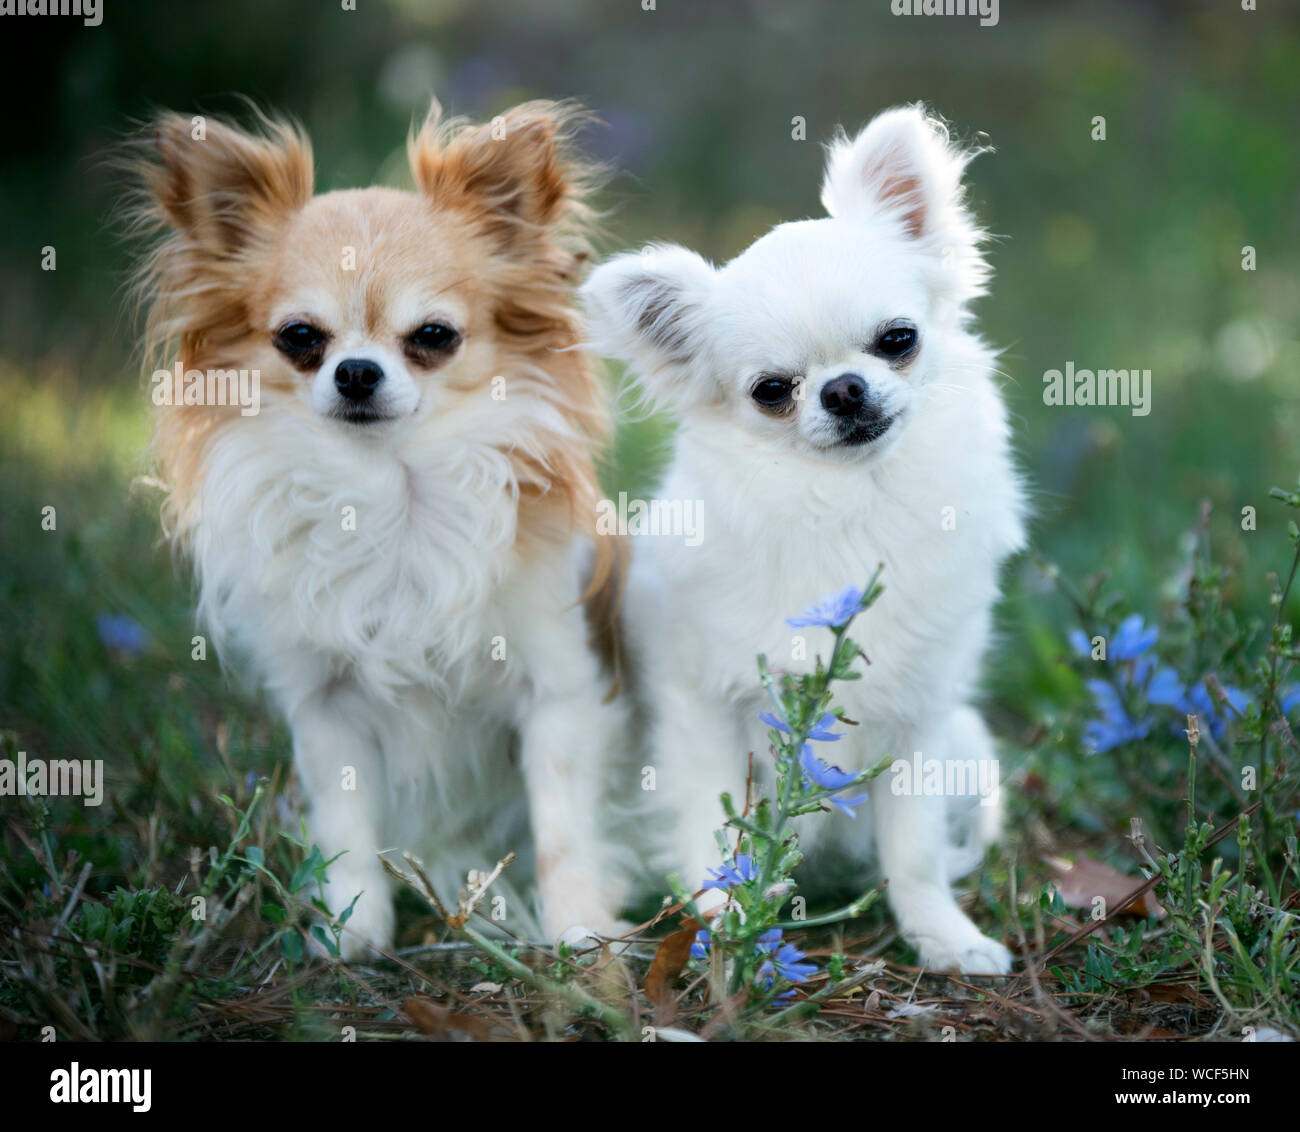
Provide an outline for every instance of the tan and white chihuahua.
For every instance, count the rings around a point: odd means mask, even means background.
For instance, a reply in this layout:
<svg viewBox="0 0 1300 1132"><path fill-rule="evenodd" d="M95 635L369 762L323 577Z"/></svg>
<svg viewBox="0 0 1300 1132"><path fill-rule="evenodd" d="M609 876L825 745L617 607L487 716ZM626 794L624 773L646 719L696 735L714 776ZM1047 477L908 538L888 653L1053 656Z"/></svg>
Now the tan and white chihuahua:
<svg viewBox="0 0 1300 1132"><path fill-rule="evenodd" d="M138 290L148 308L147 342L191 377L244 369L260 375L255 413L187 397L159 407L155 443L172 535L197 567L200 616L219 646L245 656L291 726L296 766L310 806L309 831L327 857L343 853L329 871L329 902L336 915L356 900L344 940L345 956L392 944L395 913L377 853L395 848L419 852L450 898L470 868L493 864L531 821L543 930L553 935L613 926L599 826L600 760L621 726L585 624L582 599L609 579L614 548L592 530L598 492L593 457L608 437L602 382L581 350L571 292L586 254L588 170L571 156L572 110L537 101L509 111L491 127L441 123L438 105L407 145L416 192L376 187L314 195L311 144L296 127L263 118L254 132L173 114L161 115L133 161L144 187L134 219L163 237L139 269ZM506 917L517 929L535 921L520 907Z"/></svg>

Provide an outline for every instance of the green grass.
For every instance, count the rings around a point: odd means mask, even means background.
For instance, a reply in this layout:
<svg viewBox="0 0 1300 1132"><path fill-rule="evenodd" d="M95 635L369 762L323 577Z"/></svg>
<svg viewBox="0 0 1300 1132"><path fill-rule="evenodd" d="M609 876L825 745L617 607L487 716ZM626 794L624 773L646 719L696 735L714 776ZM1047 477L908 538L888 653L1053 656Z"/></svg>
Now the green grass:
<svg viewBox="0 0 1300 1132"><path fill-rule="evenodd" d="M29 1037L49 1023L68 1036L321 1038L335 1035L341 1016L376 1038L467 1025L479 1036L506 1036L521 1024L538 1036L611 1032L565 982L638 1024L661 1017L662 1005L616 993L587 957L540 955L529 946L511 948L501 960L459 949L412 952L397 966L347 970L325 961L341 910L319 903L326 864L296 832L288 735L258 696L223 674L216 656L192 660L193 614L190 580L159 537L157 491L145 482L146 412L133 391L89 392L52 373L39 382L11 373L0 379L0 396L13 409L0 425L7 500L1 522L0 683L6 756L103 759L109 794L103 807L5 798L0 917L24 930L22 977L0 991L0 1022ZM1093 712L1082 681L1091 674L1063 640L1074 621L1113 624L1115 583L1096 575L1095 545L1065 525L1055 547L1084 581L1064 594L1044 582L1042 563L1028 558L1014 571L1003 611L1007 632L991 666L989 710L1006 742L1004 768L1012 783L1008 838L966 890L973 917L1031 961L1061 944L1088 915L1051 896L1047 856L1092 856L1135 878L1147 862L1128 840L1130 818L1141 817L1151 852L1179 850L1162 893L1167 919L1112 921L1051 957L1041 977L1063 1015L1097 1036L1143 1033L1228 1036L1246 1024L1298 1029L1294 787L1279 787L1271 796L1272 848L1261 848L1262 814L1250 820L1240 852L1235 832L1207 850L1200 825L1230 822L1253 798L1204 771L1188 834L1186 745L1161 734L1103 757L1080 754L1080 729ZM703 998L704 974L686 972L673 1009L676 1024L712 1035L928 1038L949 1021L969 1038L1070 1037L1073 1031L1026 1005L995 1022L974 1007L969 991L936 975L923 980L928 1014L889 1018L888 1004L910 1001L911 953L878 907L848 928L809 930L796 937L814 959L848 983L860 960L882 956L891 964L869 983L881 1007L860 1014L861 996L831 999L817 1019L772 1025L760 1014L720 1029ZM1191 560L1178 541L1136 589L1169 616L1160 648L1195 670L1206 664L1226 682L1246 683L1268 635L1264 561L1286 577L1285 508L1259 491L1259 530L1249 534L1227 519L1200 529L1236 570L1197 566L1202 608L1181 616L1170 578ZM660 421L625 428L606 474L611 489L645 490L669 436ZM521 966L550 988L545 1009L508 1023L503 1000L467 993L474 983L518 980ZM402 945L456 938L413 892L399 902ZM149 643L137 657L106 649L95 626L100 614L127 614L145 628ZM1196 507L1170 498L1160 515L1172 527L1195 528ZM642 986L653 945L618 960ZM431 1021L410 998L418 994L459 1006ZM211 928L191 920L191 900L202 892L212 904ZM1296 773L1297 753L1273 736L1273 759ZM85 957L90 947L118 957L109 977ZM271 1006L252 1008L251 986L274 987ZM1255 740L1243 733L1234 760L1250 762ZM1197 954L1208 925L1216 959ZM42 530L43 507L55 507L56 529ZM1110 496L1147 508L1151 495ZM1298 616L1294 592L1284 622Z"/></svg>
<svg viewBox="0 0 1300 1132"><path fill-rule="evenodd" d="M1129 839L1131 818L1141 818L1151 854L1182 853L1161 889L1166 919L1110 921L1053 956L1040 978L1050 1010L1022 978L992 1005L950 979L915 977L882 907L843 932L808 933L803 946L847 977L860 959L884 957L885 970L802 1026L809 1036L931 1038L950 1023L961 1038L1228 1036L1262 1023L1296 1032L1294 885L1285 856L1297 805L1286 783L1274 786L1267 836L1261 813L1209 849L1199 844L1204 822L1220 828L1253 802L1225 770L1261 760L1250 720L1219 753L1205 747L1189 824L1187 745L1165 731L1101 757L1080 753L1093 671L1070 652L1064 635L1080 618L1109 624L1130 609L1161 625L1165 659L1251 687L1276 613L1267 574L1287 571L1287 511L1266 493L1295 481L1300 407L1295 333L1300 155L1293 144L1300 30L1281 5L1185 4L1176 12L1118 1L1024 6L992 30L964 20L897 20L881 5L639 5L556 0L545 14L516 21L503 5L376 3L330 17L305 4L235 0L207 14L142 0L84 36L69 20L24 24L19 50L50 60L50 96L14 120L0 202L11 221L0 234L0 484L0 727L6 752L105 760L110 796L100 809L4 799L0 857L0 1031L182 1037L335 1037L343 1019L364 1034L607 1034L569 1006L532 1001L516 1022L504 1001L520 987L510 969L468 947L411 953L405 966L346 972L293 950L329 924L311 902L312 846L295 844L288 735L258 694L227 679L216 656L192 660L193 592L159 537L157 492L146 483L147 412L119 304L129 258L106 223L122 185L93 171L107 146L153 107L219 112L241 91L301 118L315 139L321 190L364 184L401 167L404 132L435 89L450 111L485 118L526 97L579 97L612 125L587 139L619 172L605 195L609 251L667 238L723 262L776 221L815 214L822 140L891 104L925 98L967 138L983 129L996 150L971 164L972 203L991 232L995 284L978 306L980 325L1002 355L1018 450L1032 486L1034 551L1009 569L984 708L1003 742L1011 808L1005 841L964 895L977 922L1033 959L1063 943L1087 914L1051 898L1049 857L1090 856L1136 878L1147 861ZM1153 370L1151 416L1044 407L1040 375L1067 362ZM519 948L517 957L619 1003L638 1023L660 1012L640 994L649 952L620 971ZM611 491L647 492L672 430L652 419L623 427L605 479ZM207 883L236 916L200 940L188 919L180 972L169 972L178 904ZM131 616L150 638L141 656L109 652L95 628L102 614ZM399 905L404 945L448 935L414 890ZM724 1036L689 973L677 984L681 1025ZM108 940L121 959L114 979L87 959L84 945ZM1272 765L1299 770L1285 734L1268 734ZM1195 550L1215 611L1188 600ZM1083 598L1082 611L1047 578L1040 561L1055 564ZM314 66L286 66L280 45L291 40ZM165 990L166 1010L141 1008L139 990ZM58 271L37 270L45 245L58 247ZM343 69L357 81L321 87L319 75ZM792 116L807 118L808 141L791 140ZM248 836L234 840L264 778ZM1091 140L1093 116L1107 117L1107 141ZM1187 940L1210 931L1210 962ZM1257 249L1257 271L1241 270L1245 245ZM1257 509L1256 530L1242 530L1242 508ZM1294 590L1281 621L1300 619ZM896 1005L934 1009L890 1018ZM470 993L484 979L506 989Z"/></svg>

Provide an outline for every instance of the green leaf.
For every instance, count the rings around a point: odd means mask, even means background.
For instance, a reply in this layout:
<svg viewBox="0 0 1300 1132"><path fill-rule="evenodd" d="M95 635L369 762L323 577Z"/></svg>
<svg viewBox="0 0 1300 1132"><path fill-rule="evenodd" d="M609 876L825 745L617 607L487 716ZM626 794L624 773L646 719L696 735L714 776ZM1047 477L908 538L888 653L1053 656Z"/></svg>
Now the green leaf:
<svg viewBox="0 0 1300 1132"><path fill-rule="evenodd" d="M289 883L290 891L296 893L303 887L312 876L318 867L323 864L319 848L314 844L308 856L296 869Z"/></svg>
<svg viewBox="0 0 1300 1132"><path fill-rule="evenodd" d="M335 941L331 938L322 925L318 924L313 924L310 929L312 935L326 950L331 956L337 956L338 950Z"/></svg>
<svg viewBox="0 0 1300 1132"><path fill-rule="evenodd" d="M297 933L293 931L286 931L280 935L280 945L282 954L291 962L295 963L301 960L303 956L303 942Z"/></svg>
<svg viewBox="0 0 1300 1132"><path fill-rule="evenodd" d="M126 950L135 920L134 916L128 916L115 927L112 936L112 946L118 950Z"/></svg>

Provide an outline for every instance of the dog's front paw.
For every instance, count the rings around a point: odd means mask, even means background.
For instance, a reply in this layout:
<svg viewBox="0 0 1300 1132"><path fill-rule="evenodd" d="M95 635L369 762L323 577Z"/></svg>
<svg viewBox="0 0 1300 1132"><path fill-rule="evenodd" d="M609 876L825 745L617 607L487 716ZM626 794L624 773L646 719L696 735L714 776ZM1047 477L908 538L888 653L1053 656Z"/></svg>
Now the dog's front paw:
<svg viewBox="0 0 1300 1132"><path fill-rule="evenodd" d="M631 927L618 916L619 903L612 894L603 888L600 877L582 866L566 869L551 869L543 876L539 874L543 910L541 926L549 939L572 945L577 941L616 937L625 933Z"/></svg>
<svg viewBox="0 0 1300 1132"><path fill-rule="evenodd" d="M1004 975L1009 973L1012 965L1012 956L1008 949L1000 943L981 934L973 926L968 924L969 931L938 937L932 934L917 934L914 939L922 966L934 970L955 970L962 974Z"/></svg>
<svg viewBox="0 0 1300 1132"><path fill-rule="evenodd" d="M598 945L602 940L615 939L629 933L635 926L625 921L604 919L598 929L581 923L573 924L557 934L556 941L557 948L562 945L574 950L583 950Z"/></svg>
<svg viewBox="0 0 1300 1132"><path fill-rule="evenodd" d="M916 949L922 966L936 970L955 970L964 974L1008 974L1013 960L1010 953L1002 944L986 937L964 913L946 890L935 884L905 886L900 884L891 892L891 899L902 934Z"/></svg>

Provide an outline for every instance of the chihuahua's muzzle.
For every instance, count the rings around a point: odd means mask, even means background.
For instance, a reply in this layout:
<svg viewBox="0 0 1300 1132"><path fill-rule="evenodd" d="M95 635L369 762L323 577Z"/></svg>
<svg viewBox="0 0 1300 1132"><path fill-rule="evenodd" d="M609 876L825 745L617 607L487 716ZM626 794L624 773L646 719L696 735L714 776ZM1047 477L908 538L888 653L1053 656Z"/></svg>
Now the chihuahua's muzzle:
<svg viewBox="0 0 1300 1132"><path fill-rule="evenodd" d="M894 420L886 415L879 401L872 397L866 381L857 373L845 373L826 382L820 390L820 401L822 408L836 419L841 444L855 446L873 441L884 435Z"/></svg>
<svg viewBox="0 0 1300 1132"><path fill-rule="evenodd" d="M345 358L339 362L334 371L334 385L341 402L335 415L349 422L364 423L386 419L387 415L377 410L375 394L383 382L385 376L382 367L374 361L364 358Z"/></svg>

